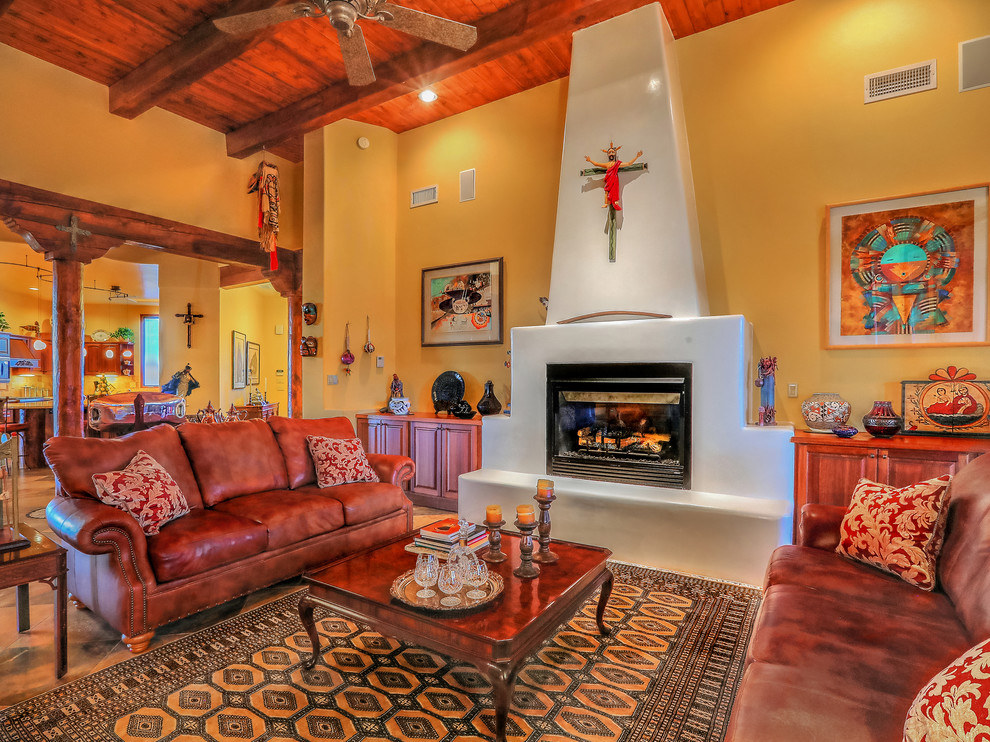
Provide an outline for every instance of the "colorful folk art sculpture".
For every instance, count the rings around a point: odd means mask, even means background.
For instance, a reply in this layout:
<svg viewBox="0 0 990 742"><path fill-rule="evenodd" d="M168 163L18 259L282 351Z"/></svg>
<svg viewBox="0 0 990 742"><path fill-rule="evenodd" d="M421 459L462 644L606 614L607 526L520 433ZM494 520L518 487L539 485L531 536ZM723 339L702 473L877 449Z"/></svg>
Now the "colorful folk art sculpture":
<svg viewBox="0 0 990 742"><path fill-rule="evenodd" d="M586 156L585 160L596 167L580 171L582 176L605 175L603 183L605 198L603 208L608 208L607 229L609 237L609 262L615 262L616 250L617 212L622 210L620 203L620 194L619 173L647 169L647 163L636 164L636 160L644 154L640 150L633 159L625 163L618 159L617 152L622 147L611 142L609 148L601 151L607 155L607 162L599 163Z"/></svg>
<svg viewBox="0 0 990 742"><path fill-rule="evenodd" d="M761 357L758 366L758 376L754 383L760 390L760 403L757 423L761 426L771 426L776 425L775 412L775 375L777 368L777 357Z"/></svg>
<svg viewBox="0 0 990 742"><path fill-rule="evenodd" d="M277 237L279 229L278 221L279 215L279 172L277 166L264 160L259 163L257 172L250 178L248 190L249 194L257 192L259 196L259 211L258 224L260 247L269 254L270 269L275 271L278 267L277 252Z"/></svg>

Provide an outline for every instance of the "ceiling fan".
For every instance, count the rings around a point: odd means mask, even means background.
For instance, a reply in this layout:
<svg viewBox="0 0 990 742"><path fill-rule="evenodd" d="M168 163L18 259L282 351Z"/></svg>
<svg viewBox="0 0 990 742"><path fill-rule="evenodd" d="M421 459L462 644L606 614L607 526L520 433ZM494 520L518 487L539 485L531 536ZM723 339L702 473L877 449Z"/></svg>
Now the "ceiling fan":
<svg viewBox="0 0 990 742"><path fill-rule="evenodd" d="M223 32L234 34L248 33L283 22L300 18L326 17L336 30L349 83L355 86L371 84L376 79L362 30L355 22L359 19L376 21L387 27L460 50L467 50L477 42L477 31L475 27L393 4L385 0L307 0L293 4L213 19L213 23Z"/></svg>

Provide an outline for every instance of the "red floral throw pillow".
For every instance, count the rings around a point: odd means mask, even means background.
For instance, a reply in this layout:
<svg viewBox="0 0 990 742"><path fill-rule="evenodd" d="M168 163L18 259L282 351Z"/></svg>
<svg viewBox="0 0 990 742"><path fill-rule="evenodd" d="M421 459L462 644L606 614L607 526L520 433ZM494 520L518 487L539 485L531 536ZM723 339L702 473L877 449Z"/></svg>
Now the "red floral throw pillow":
<svg viewBox="0 0 990 742"><path fill-rule="evenodd" d="M884 570L922 589L930 591L935 587L937 557L942 544L947 517L949 474L899 489L862 478L858 483L840 527L840 541L836 552Z"/></svg>
<svg viewBox="0 0 990 742"><path fill-rule="evenodd" d="M138 522L146 535L157 535L164 524L190 512L188 504L178 485L165 469L151 455L140 449L124 470L95 474L93 480L98 496L101 501L131 514Z"/></svg>
<svg viewBox="0 0 990 742"><path fill-rule="evenodd" d="M318 485L322 488L356 482L380 482L379 477L369 462L361 443L357 438L343 439L315 436L307 436L307 442L315 467Z"/></svg>
<svg viewBox="0 0 990 742"><path fill-rule="evenodd" d="M981 740L990 738L990 638L968 650L935 676L919 693L908 712L904 727L903 742L943 742L958 740Z"/></svg>

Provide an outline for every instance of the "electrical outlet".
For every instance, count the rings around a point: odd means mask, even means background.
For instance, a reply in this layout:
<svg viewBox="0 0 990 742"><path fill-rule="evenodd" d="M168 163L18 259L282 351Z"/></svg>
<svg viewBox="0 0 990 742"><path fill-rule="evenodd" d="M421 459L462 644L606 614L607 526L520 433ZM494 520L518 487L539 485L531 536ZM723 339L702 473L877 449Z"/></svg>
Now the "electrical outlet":
<svg viewBox="0 0 990 742"><path fill-rule="evenodd" d="M327 378L327 384L329 385L333 385L338 384L338 376L336 375L328 375Z"/></svg>
<svg viewBox="0 0 990 742"><path fill-rule="evenodd" d="M385 362L384 356L377 356L376 359L376 367L379 368L384 368Z"/></svg>
<svg viewBox="0 0 990 742"><path fill-rule="evenodd" d="M790 398L798 398L798 384L793 383L787 385L787 396Z"/></svg>

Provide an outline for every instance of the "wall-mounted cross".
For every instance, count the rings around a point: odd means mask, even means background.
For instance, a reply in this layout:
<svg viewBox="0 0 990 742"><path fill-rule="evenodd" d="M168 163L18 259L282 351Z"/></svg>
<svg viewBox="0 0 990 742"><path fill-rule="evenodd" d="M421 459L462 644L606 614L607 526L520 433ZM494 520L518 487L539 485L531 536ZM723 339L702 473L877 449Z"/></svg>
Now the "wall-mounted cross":
<svg viewBox="0 0 990 742"><path fill-rule="evenodd" d="M56 225L57 230L69 233L70 237L70 245L73 253L78 248L78 241L80 237L88 237L92 236L92 232L79 228L79 219L77 215L71 214L69 222L69 226L60 225Z"/></svg>
<svg viewBox="0 0 990 742"><path fill-rule="evenodd" d="M187 327L187 348L191 348L191 328L196 319L205 317L203 314L193 314L191 308L191 303L187 303L187 312L183 314L179 313L175 314L176 318L181 318Z"/></svg>
<svg viewBox="0 0 990 742"><path fill-rule="evenodd" d="M581 170L581 176L605 175L603 182L605 194L605 202L603 207L608 209L606 225L609 239L609 262L615 262L616 254L617 211L621 211L619 173L648 169L647 163L635 163L644 152L639 151L633 159L625 163L618 159L617 152L622 147L610 142L610 147L606 150L601 151L607 155L607 162L599 163L586 156L585 159L595 167Z"/></svg>

